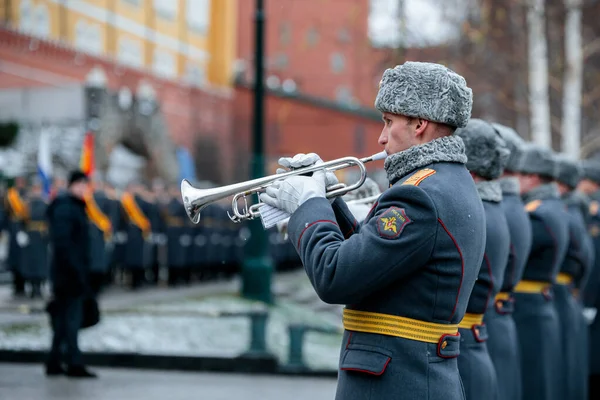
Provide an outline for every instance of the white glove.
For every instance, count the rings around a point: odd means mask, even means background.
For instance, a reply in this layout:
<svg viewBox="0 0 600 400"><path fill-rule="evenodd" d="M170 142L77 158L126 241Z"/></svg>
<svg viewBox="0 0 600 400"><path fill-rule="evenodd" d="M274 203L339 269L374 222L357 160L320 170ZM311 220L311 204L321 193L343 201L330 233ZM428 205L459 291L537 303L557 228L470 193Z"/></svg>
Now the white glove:
<svg viewBox="0 0 600 400"><path fill-rule="evenodd" d="M300 153L292 157L281 157L278 161L280 165L287 169L277 169L276 173L279 174L285 172L289 172L286 170L301 168L323 163L323 160L315 153L303 154L305 153ZM326 173L326 183L327 187L338 184L339 180L334 173L330 171Z"/></svg>
<svg viewBox="0 0 600 400"><path fill-rule="evenodd" d="M594 321L597 313L597 309L595 308L587 308L587 307L583 309L583 315L588 325L592 325L592 324Z"/></svg>
<svg viewBox="0 0 600 400"><path fill-rule="evenodd" d="M29 237L27 233L23 231L18 231L16 235L16 241L20 248L21 247L26 247L29 243Z"/></svg>
<svg viewBox="0 0 600 400"><path fill-rule="evenodd" d="M267 187L266 191L260 195L260 200L264 203L292 214L305 202L310 199L319 197L326 198L325 172L321 170L315 172L311 177L303 176L293 176L281 181L277 181Z"/></svg>

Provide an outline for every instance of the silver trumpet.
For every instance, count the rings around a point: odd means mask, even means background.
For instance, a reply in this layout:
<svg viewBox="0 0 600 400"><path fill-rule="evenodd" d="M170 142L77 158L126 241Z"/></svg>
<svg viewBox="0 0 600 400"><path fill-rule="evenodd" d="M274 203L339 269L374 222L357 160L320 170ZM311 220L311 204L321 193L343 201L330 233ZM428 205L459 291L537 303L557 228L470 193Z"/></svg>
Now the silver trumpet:
<svg viewBox="0 0 600 400"><path fill-rule="evenodd" d="M383 193L378 193L378 194L358 199L355 199L346 201L346 204L364 204L368 205L373 203L377 201L381 195Z"/></svg>
<svg viewBox="0 0 600 400"><path fill-rule="evenodd" d="M355 157L345 157L315 165L296 169L288 172L268 176L230 185L209 189L200 189L193 187L189 181L185 179L181 182L181 193L185 209L188 216L194 224L198 224L200 220L200 214L203 208L210 204L232 196L232 215L228 212L230 219L236 223L254 219L260 216L259 208L264 204L262 202L248 206L247 196L260 193L276 181L292 176L309 174L322 169L331 172L350 167L359 167L361 174L360 179L355 183L349 186L341 183L327 187L326 197L331 198L343 195L360 187L366 180L366 169L364 164L372 161L381 160L387 158L387 153L384 151L365 158L359 159ZM243 211L239 209L239 200L243 200Z"/></svg>

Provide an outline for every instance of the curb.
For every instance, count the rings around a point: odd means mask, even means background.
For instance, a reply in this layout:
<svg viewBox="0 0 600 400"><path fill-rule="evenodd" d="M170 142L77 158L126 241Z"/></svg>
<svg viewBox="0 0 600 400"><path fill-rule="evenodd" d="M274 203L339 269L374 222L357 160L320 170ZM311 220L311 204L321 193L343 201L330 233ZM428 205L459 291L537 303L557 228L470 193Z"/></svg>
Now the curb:
<svg viewBox="0 0 600 400"><path fill-rule="evenodd" d="M262 374L307 377L337 378L337 371L329 370L314 370L302 368L288 368L279 365L277 358L270 354L243 354L237 357L230 358L224 357L210 357L159 355L131 353L83 352L83 358L86 365L99 367L124 368L147 370L181 371L190 372L212 372L258 374ZM49 352L37 350L0 350L0 363L23 363L44 365Z"/></svg>

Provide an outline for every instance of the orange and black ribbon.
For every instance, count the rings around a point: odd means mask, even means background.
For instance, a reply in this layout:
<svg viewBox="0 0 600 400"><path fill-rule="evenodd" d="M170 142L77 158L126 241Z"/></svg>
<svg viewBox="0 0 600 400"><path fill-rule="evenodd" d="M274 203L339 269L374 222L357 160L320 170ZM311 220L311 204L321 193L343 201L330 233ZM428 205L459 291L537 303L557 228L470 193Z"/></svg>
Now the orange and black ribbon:
<svg viewBox="0 0 600 400"><path fill-rule="evenodd" d="M7 196L10 207L16 219L23 221L29 218L29 211L27 205L23 201L17 189L13 187L13 188L8 189Z"/></svg>
<svg viewBox="0 0 600 400"><path fill-rule="evenodd" d="M89 218L94 224L97 228L103 232L105 240L110 240L112 233L112 225L109 218L106 216L98 206L94 199L93 194L88 194L85 199L86 207L86 212Z"/></svg>
<svg viewBox="0 0 600 400"><path fill-rule="evenodd" d="M134 196L130 193L125 193L122 197L121 202L126 213L130 221L142 231L144 238L148 238L151 232L151 225L148 219L140 209L135 201Z"/></svg>

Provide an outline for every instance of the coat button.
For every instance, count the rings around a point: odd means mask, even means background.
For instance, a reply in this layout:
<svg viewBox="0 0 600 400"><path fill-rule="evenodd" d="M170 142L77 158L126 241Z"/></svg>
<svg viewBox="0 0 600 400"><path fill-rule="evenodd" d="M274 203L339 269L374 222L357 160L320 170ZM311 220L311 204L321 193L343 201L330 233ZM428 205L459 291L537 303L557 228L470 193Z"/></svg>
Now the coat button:
<svg viewBox="0 0 600 400"><path fill-rule="evenodd" d="M448 341L444 341L443 343L442 341L441 348L441 349L445 349L446 348L448 343L446 342Z"/></svg>

